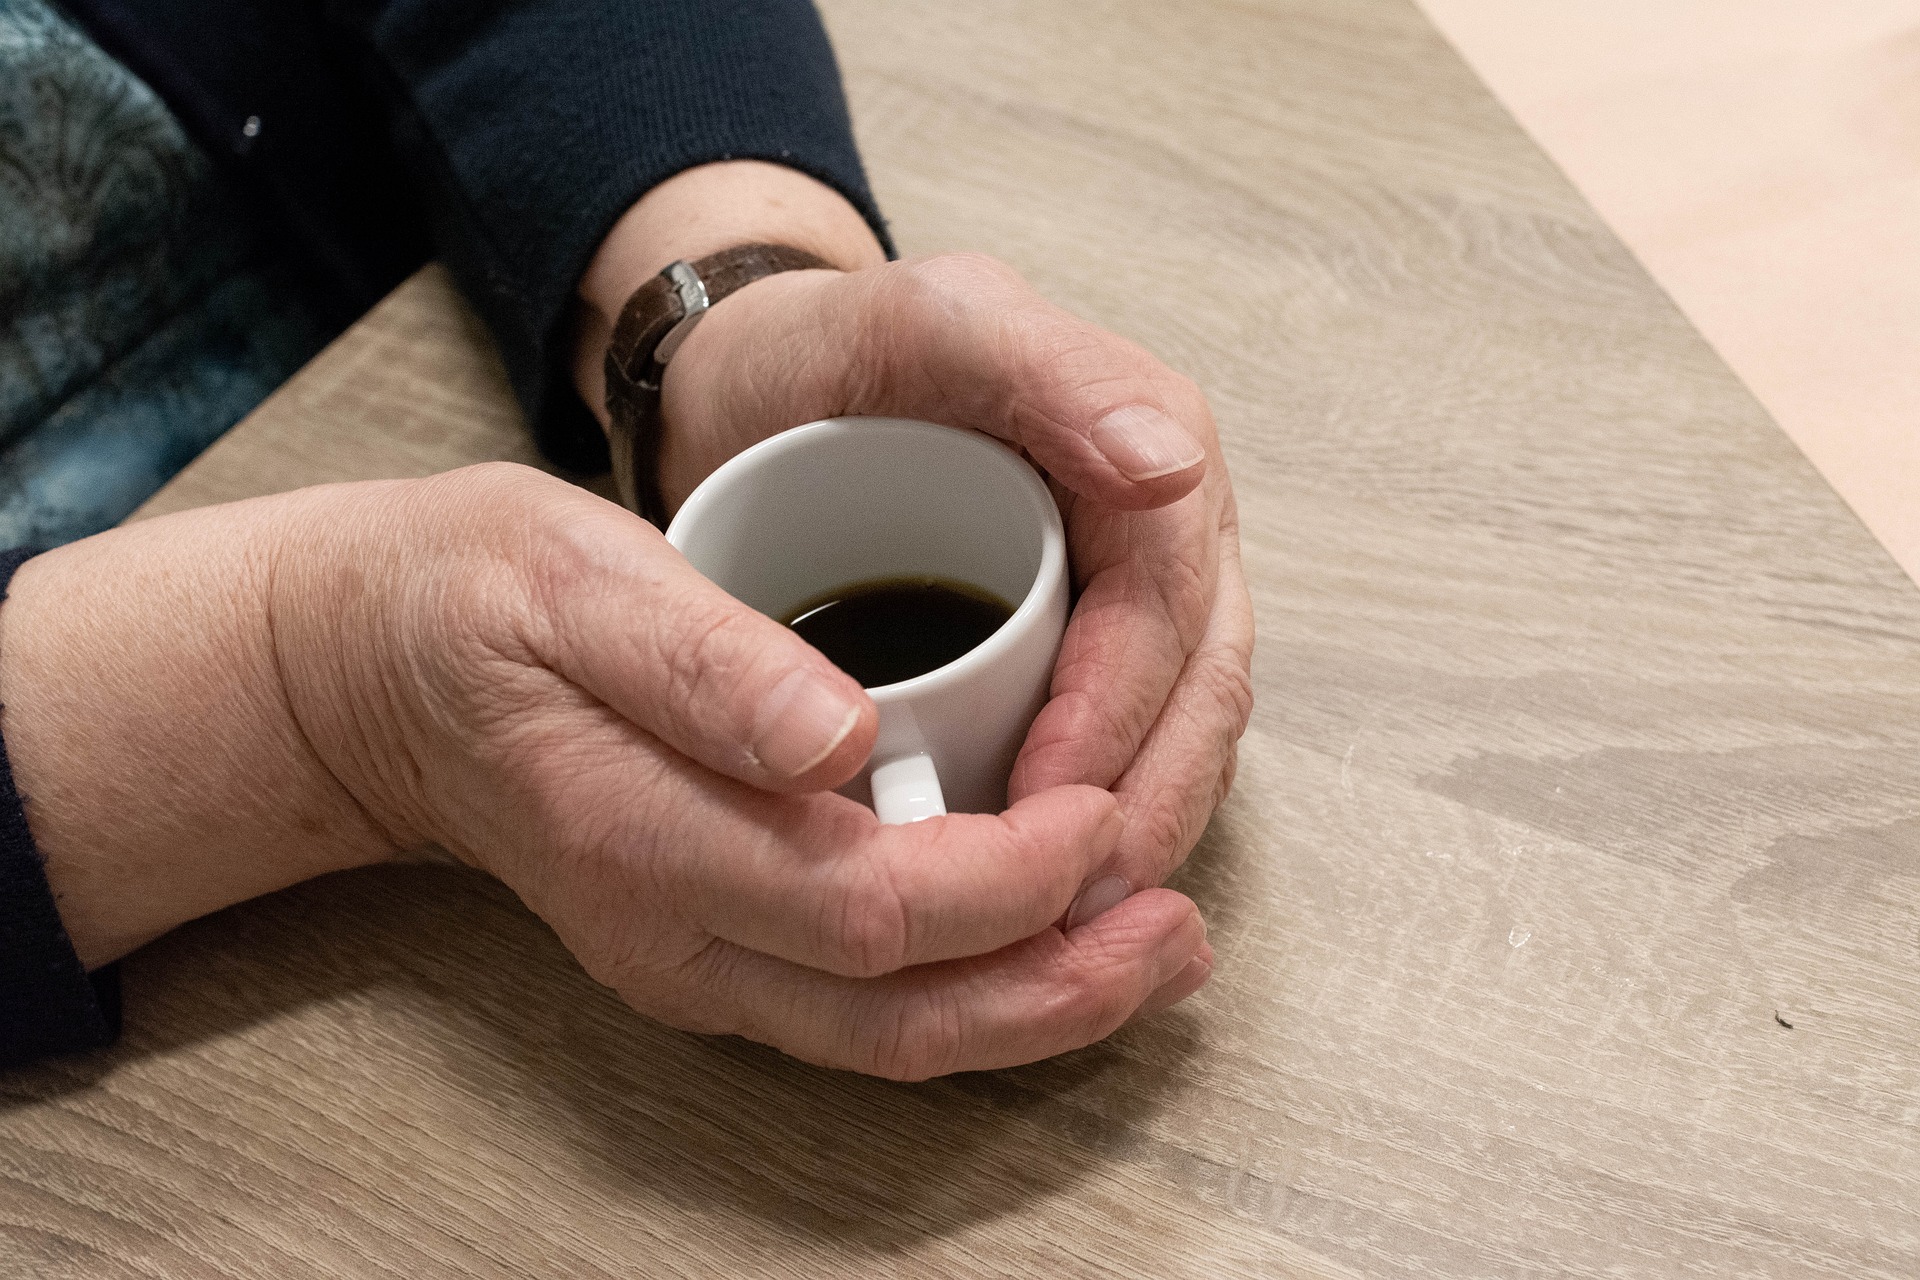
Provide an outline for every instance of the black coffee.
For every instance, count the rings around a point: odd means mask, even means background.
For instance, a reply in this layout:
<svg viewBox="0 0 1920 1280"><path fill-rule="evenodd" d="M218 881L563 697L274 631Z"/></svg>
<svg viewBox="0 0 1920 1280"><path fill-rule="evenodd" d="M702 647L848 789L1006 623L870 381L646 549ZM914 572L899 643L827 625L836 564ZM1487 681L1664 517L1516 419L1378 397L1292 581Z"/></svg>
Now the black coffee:
<svg viewBox="0 0 1920 1280"><path fill-rule="evenodd" d="M856 583L824 594L804 603L783 621L867 689L921 676L962 656L992 635L1012 615L1012 608L993 595L961 583L932 578L893 578Z"/></svg>

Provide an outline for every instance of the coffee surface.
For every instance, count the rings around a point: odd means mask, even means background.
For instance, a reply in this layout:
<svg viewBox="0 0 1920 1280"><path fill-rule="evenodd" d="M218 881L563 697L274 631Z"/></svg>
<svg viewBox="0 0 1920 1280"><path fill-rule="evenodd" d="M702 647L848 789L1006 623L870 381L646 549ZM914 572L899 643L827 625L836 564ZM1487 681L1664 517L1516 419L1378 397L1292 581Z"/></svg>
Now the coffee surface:
<svg viewBox="0 0 1920 1280"><path fill-rule="evenodd" d="M979 588L949 580L917 577L864 581L839 588L806 601L782 621L868 689L907 680L944 666L981 644L1012 616L1011 606Z"/></svg>

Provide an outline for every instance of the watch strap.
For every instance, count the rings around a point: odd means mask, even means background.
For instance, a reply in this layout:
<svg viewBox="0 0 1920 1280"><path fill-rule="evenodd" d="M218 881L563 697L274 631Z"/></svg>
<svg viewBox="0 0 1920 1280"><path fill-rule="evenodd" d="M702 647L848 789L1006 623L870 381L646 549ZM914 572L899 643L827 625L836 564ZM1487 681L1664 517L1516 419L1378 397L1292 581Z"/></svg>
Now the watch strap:
<svg viewBox="0 0 1920 1280"><path fill-rule="evenodd" d="M676 262L640 286L624 304L605 357L608 438L617 492L625 505L664 529L667 515L658 475L661 438L661 387L665 368L679 345L708 308L748 284L774 274L792 270L831 269L831 264L806 251L775 244L746 244L725 249L692 262Z"/></svg>

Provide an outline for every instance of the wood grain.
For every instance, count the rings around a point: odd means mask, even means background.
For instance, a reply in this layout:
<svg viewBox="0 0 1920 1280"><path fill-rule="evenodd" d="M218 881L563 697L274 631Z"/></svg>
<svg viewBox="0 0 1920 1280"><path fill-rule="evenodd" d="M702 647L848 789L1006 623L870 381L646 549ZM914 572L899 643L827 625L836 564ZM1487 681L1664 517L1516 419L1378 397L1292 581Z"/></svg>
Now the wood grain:
<svg viewBox="0 0 1920 1280"><path fill-rule="evenodd" d="M407 866L322 880L185 927L126 962L127 1036L117 1049L0 1078L0 1273L9 1276L1290 1276L1911 1275L1920 1269L1920 776L1920 597L1616 241L1405 0L980 0L827 2L877 188L908 249L980 248L1008 258L1060 301L1146 343L1209 389L1235 466L1261 631L1257 707L1236 790L1178 883L1207 910L1220 967L1200 997L1088 1051L1023 1069L904 1087L809 1069L752 1046L666 1032L623 1011L503 889L452 868ZM526 453L472 328L433 272L417 279L186 474L156 506Z"/></svg>
<svg viewBox="0 0 1920 1280"><path fill-rule="evenodd" d="M429 475L475 461L509 460L554 471L536 449L508 386L505 370L479 319L464 305L445 269L433 264L398 289L130 517L133 522L176 511L322 483ZM571 477L612 499L610 477Z"/></svg>

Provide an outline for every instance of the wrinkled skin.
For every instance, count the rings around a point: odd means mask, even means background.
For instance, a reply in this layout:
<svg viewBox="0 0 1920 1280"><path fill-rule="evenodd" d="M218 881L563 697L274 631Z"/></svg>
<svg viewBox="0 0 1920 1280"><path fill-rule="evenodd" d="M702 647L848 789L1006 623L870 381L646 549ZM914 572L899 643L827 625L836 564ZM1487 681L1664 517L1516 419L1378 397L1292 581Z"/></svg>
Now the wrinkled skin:
<svg viewBox="0 0 1920 1280"><path fill-rule="evenodd" d="M1127 816L1126 830L1108 867L1136 888L1159 884L1183 862L1232 782L1236 747L1251 710L1252 611L1241 570L1233 493L1211 415L1200 389L1140 348L1046 302L1004 264L978 255L952 255L840 274L810 271L766 279L717 306L676 356L665 381L663 489L675 505L717 465L757 440L799 423L846 413L905 416L981 430L1022 448L1051 475L1066 520L1077 601L1047 704L1018 761L1011 790L1016 800L1068 782L1112 789ZM1111 409L1139 403L1161 410L1204 452L1204 464L1145 482L1131 481L1090 442L1094 425Z"/></svg>
<svg viewBox="0 0 1920 1280"><path fill-rule="evenodd" d="M396 486L349 486L333 492L305 553L275 568L270 629L292 712L325 766L394 849L434 842L502 878L553 926L590 973L644 1012L685 1029L744 1034L813 1061L902 1079L1022 1062L1094 1041L1151 1001L1179 998L1182 972L1204 949L1204 928L1190 901L1163 889L1139 894L1077 929L1053 927L1085 880L1113 859L1125 825L1115 798L1089 785L1037 789L1001 815L960 815L886 828L865 808L822 789L856 770L872 737L873 709L860 693L864 721L835 754L799 778L772 778L738 746L764 692L796 665L825 662L788 630L739 606L699 576L649 526L587 493L525 469L495 464Z"/></svg>
<svg viewBox="0 0 1920 1280"><path fill-rule="evenodd" d="M1225 466L1200 392L1136 347L1047 305L1002 265L963 257L770 277L720 302L677 355L666 381L664 483L673 500L746 444L799 422L844 413L895 414L988 431L1020 446L1051 474L1066 518L1079 597L1048 702L1018 762L1008 811L888 827L830 789L856 773L872 744L877 716L865 694L793 633L726 597L639 518L553 477L498 463L419 480L328 486L166 517L74 543L26 563L0 613L0 691L8 749L68 932L86 964L100 965L185 920L311 876L435 843L500 877L552 925L589 971L641 1011L683 1028L743 1034L819 1063L904 1079L1021 1063L1077 1047L1197 990L1214 962L1196 907L1158 883L1185 858L1232 777L1234 744L1246 724L1251 626Z"/></svg>

